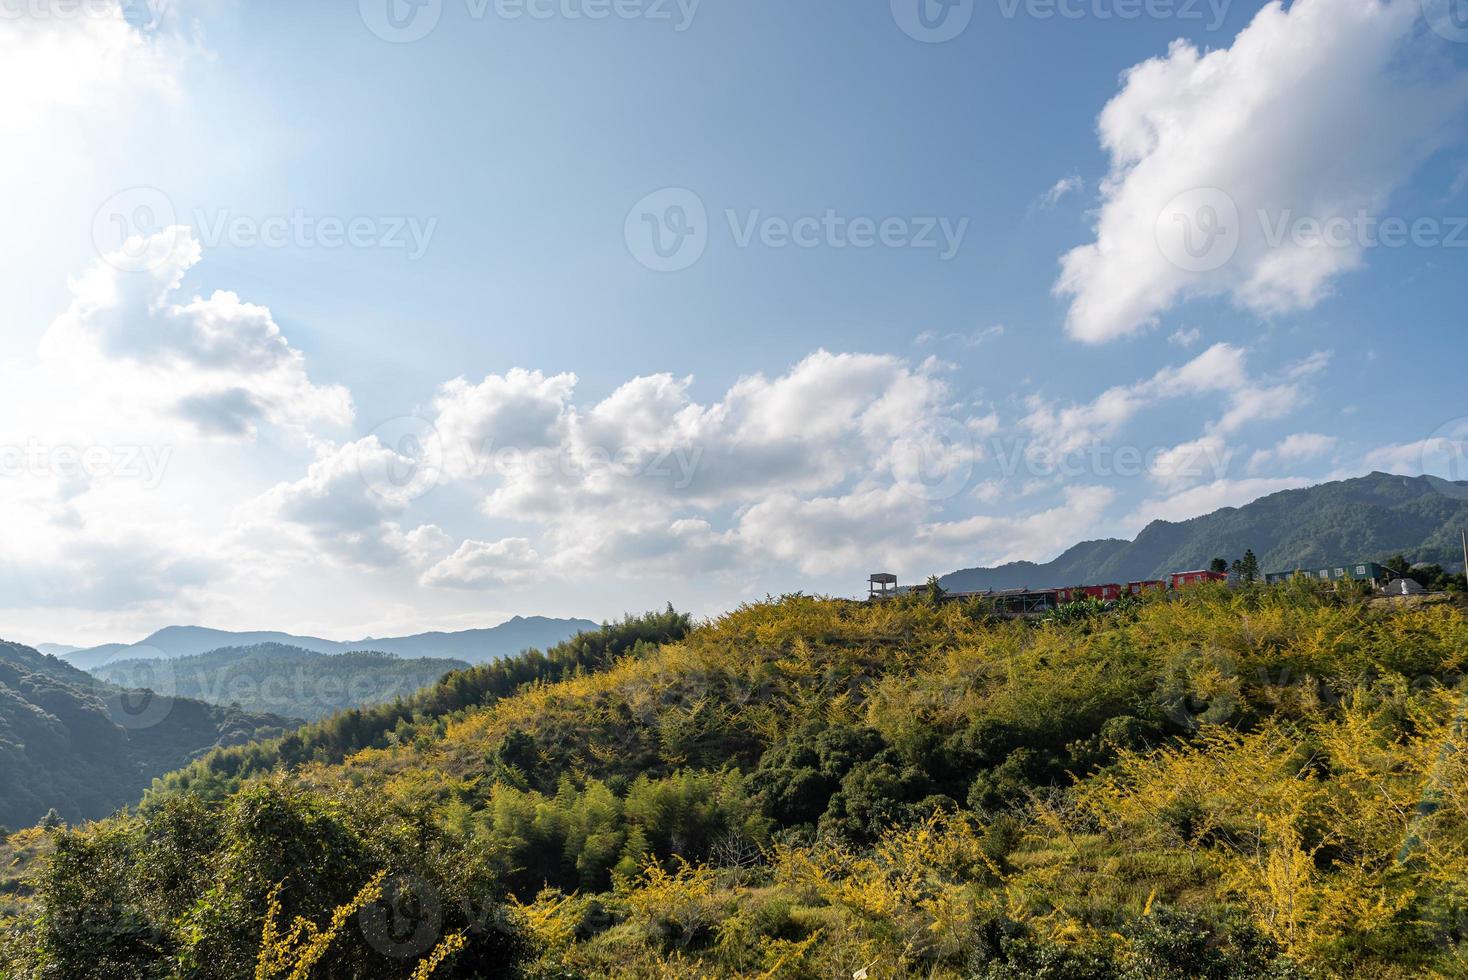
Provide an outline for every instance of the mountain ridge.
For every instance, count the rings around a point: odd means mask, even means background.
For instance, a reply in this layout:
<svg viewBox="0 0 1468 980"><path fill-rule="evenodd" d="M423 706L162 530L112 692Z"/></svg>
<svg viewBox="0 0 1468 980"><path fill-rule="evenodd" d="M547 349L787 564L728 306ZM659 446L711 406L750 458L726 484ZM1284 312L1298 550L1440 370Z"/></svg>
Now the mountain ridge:
<svg viewBox="0 0 1468 980"><path fill-rule="evenodd" d="M601 628L597 623L587 619L516 616L496 626L452 632L436 631L402 636L340 641L276 631L227 631L198 626L167 625L134 644L111 643L64 653L62 660L86 671L120 660L171 659L194 656L226 648L243 648L266 644L278 644L330 655L358 652L386 653L408 658L433 657L483 663L514 654L531 647L542 648L555 645L578 633Z"/></svg>
<svg viewBox="0 0 1468 980"><path fill-rule="evenodd" d="M1283 571L1365 560L1382 560L1398 553L1456 570L1464 564L1457 529L1468 525L1468 483L1374 472L1365 476L1272 493L1239 507L1227 507L1183 521L1152 521L1131 540L1111 538L1079 542L1048 563L1014 562L991 568L964 568L939 577L940 585L950 591L1056 587L1165 578L1170 572L1205 568L1213 557L1233 559L1252 548L1265 571Z"/></svg>
<svg viewBox="0 0 1468 980"><path fill-rule="evenodd" d="M470 669L468 662L447 658L404 658L396 654L365 651L330 654L270 642L249 647L225 647L201 654L163 660L116 660L93 669L92 676L126 688L154 687L162 664L169 693L222 706L234 705L245 711L274 714L311 721L346 709L363 708L408 696L433 684L450 672Z"/></svg>

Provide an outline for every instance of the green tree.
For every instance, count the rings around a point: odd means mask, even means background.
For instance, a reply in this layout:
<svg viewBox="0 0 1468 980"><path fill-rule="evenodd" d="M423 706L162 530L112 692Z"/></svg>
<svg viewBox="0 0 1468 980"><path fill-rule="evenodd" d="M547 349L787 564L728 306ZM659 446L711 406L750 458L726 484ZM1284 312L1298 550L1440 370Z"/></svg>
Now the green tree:
<svg viewBox="0 0 1468 980"><path fill-rule="evenodd" d="M1227 560L1221 557L1215 557L1210 563L1209 569L1213 572L1218 573L1226 573L1229 569L1229 564Z"/></svg>
<svg viewBox="0 0 1468 980"><path fill-rule="evenodd" d="M1254 582L1259 577L1259 566L1257 558L1251 550L1246 550L1244 557L1233 562L1229 569L1238 579L1248 582Z"/></svg>

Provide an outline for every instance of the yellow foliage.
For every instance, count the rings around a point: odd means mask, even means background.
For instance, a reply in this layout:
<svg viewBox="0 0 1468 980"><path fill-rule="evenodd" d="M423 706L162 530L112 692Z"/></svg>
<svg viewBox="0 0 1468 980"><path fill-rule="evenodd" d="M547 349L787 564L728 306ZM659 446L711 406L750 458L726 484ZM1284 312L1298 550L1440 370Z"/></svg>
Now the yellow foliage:
<svg viewBox="0 0 1468 980"><path fill-rule="evenodd" d="M362 908L382 898L385 872L378 872L357 894L351 902L339 907L332 913L328 926L323 930L303 917L296 917L289 933L281 934L279 923L281 908L279 897L281 885L277 883L270 895L255 972L255 980L272 980L277 977L286 977L290 980L304 980L325 954L350 918Z"/></svg>
<svg viewBox="0 0 1468 980"><path fill-rule="evenodd" d="M379 872L347 903L334 910L326 927L321 928L303 917L297 916L288 932L281 932L280 883L271 890L254 976L256 980L273 980L280 977L289 980L305 980L326 954L352 917L362 909L382 898L385 872ZM463 932L446 935L427 956L419 962L411 976L411 980L427 980L440 965L460 951L467 944Z"/></svg>

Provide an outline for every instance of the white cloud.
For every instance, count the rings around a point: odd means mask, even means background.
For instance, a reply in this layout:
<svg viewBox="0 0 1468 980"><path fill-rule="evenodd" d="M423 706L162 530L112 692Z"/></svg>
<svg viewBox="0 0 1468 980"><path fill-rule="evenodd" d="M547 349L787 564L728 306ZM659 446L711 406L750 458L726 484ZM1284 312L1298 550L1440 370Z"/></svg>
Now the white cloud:
<svg viewBox="0 0 1468 980"><path fill-rule="evenodd" d="M559 446L566 439L571 421L570 399L578 379L573 373L551 376L516 368L503 375L491 375L477 386L460 377L443 385L434 403L438 411L435 424L445 448L445 465L453 475L474 475L488 458L499 452L524 452Z"/></svg>
<svg viewBox="0 0 1468 980"><path fill-rule="evenodd" d="M745 502L773 489L815 492L838 485L855 474L891 468L890 449L902 438L950 411L948 387L932 365L914 368L894 356L816 352L776 379L754 374L736 381L719 401L701 405L689 396L692 379L661 375L634 378L585 410L572 404L575 380L571 375L546 378L534 372L491 377L475 387L461 381L445 386L435 403L446 460L478 456L456 472L489 481L485 512L501 519L539 519L597 512L627 512L647 507L711 507ZM503 408L512 391L521 407L512 412ZM485 446L507 446L511 452L483 452Z"/></svg>
<svg viewBox="0 0 1468 980"><path fill-rule="evenodd" d="M1195 346L1202 338L1202 331L1197 327L1185 329L1179 329L1168 336L1168 343L1185 349Z"/></svg>
<svg viewBox="0 0 1468 980"><path fill-rule="evenodd" d="M380 443L374 435L339 447L323 447L303 478L275 486L240 509L238 526L269 541L297 539L300 557L319 552L338 564L376 569L404 563L415 565L424 563L437 551L445 550L450 543L441 530L428 524L407 532L392 518L406 512L408 501L392 491L397 488L379 483L381 473L411 472L417 462Z"/></svg>
<svg viewBox="0 0 1468 980"><path fill-rule="evenodd" d="M1183 443L1158 453L1152 463L1150 474L1154 481L1175 490L1188 486L1211 477L1215 480L1223 479L1236 452L1218 435L1206 435L1194 440Z"/></svg>
<svg viewBox="0 0 1468 980"><path fill-rule="evenodd" d="M1180 366L1164 368L1149 379L1108 389L1090 403L1060 407L1035 397L1029 399L1029 412L1021 422L1036 440L1054 451L1063 453L1108 440L1145 408L1166 399L1215 393L1237 394L1248 389L1245 350L1220 342Z"/></svg>
<svg viewBox="0 0 1468 980"><path fill-rule="evenodd" d="M1280 464L1292 464L1318 458L1333 451L1339 441L1336 437L1315 433L1295 433L1278 442L1272 449L1260 450L1254 453L1249 462L1249 472L1256 473Z"/></svg>
<svg viewBox="0 0 1468 980"><path fill-rule="evenodd" d="M996 563L1056 554L1092 529L1116 497L1113 489L1081 485L1066 489L1062 505L1042 511L1012 516L977 516L955 521L925 520L922 503L898 488L873 489L841 496L801 499L789 494L774 495L752 506L740 521L739 534L744 544L775 560L790 563L810 575L843 574L859 577L874 563L908 577L921 577L967 565Z"/></svg>
<svg viewBox="0 0 1468 980"><path fill-rule="evenodd" d="M1361 463L1366 469L1410 476L1431 475L1455 481L1468 480L1468 418L1458 418L1440 425L1426 438L1405 443L1382 446L1367 453Z"/></svg>
<svg viewBox="0 0 1468 980"><path fill-rule="evenodd" d="M479 453L472 463L448 467L449 477L482 488L484 515L536 528L525 540L538 562L508 579L496 571L501 555L472 540L422 578L428 585L466 587L500 581L583 576L614 568L622 575L716 573L788 560L787 535L768 533L791 507L815 517L835 499L858 508L876 508L912 533L921 533L947 498L962 493L982 452L977 440L999 429L997 414L974 414L955 405L940 363L931 359L916 367L894 356L817 351L780 376L751 375L736 380L716 402L698 403L691 394L694 379L663 374L633 378L588 408L574 404L575 378L517 371L472 385L462 380L445 385L435 402L444 457L470 459L478 447L510 445L514 451Z"/></svg>
<svg viewBox="0 0 1468 980"><path fill-rule="evenodd" d="M940 341L972 349L979 347L991 340L997 339L1005 335L1006 327L1000 323L964 333L960 332L950 332L940 336L933 331L923 331L914 339L914 343L920 346L924 346Z"/></svg>
<svg viewBox="0 0 1468 980"><path fill-rule="evenodd" d="M73 299L68 309L50 325L40 344L42 358L117 391L121 400L140 403L160 414L178 417L206 435L252 438L263 423L305 428L318 423L342 425L352 420L351 397L344 387L315 385L307 374L304 355L287 342L267 308L243 301L236 293L220 290L180 302L174 301L186 273L201 260L201 248L187 228L170 228L147 239L133 239L131 255L148 254L156 260L147 271L126 271L120 254L99 260L72 284Z"/></svg>
<svg viewBox="0 0 1468 980"><path fill-rule="evenodd" d="M1432 81L1452 69L1437 47L1421 38L1418 5L1407 0L1298 0L1288 9L1269 2L1227 48L1203 52L1185 41L1175 41L1166 55L1134 66L1099 118L1101 144L1111 157L1093 242L1065 255L1055 292L1071 298L1066 329L1077 340L1101 343L1145 329L1182 299L1224 295L1248 310L1263 314L1310 308L1327 293L1336 276L1363 263L1361 245L1287 240L1272 244L1265 228L1283 217L1353 218L1359 211L1379 216L1393 190L1446 138L1468 95L1463 75ZM1200 222L1216 217L1215 235L1194 238L1192 254L1173 254L1184 233L1207 231ZM1229 261L1226 252L1204 252L1203 245L1236 246ZM1206 189L1220 190L1238 211L1237 227L1224 199Z"/></svg>
<svg viewBox="0 0 1468 980"><path fill-rule="evenodd" d="M1078 175L1072 175L1060 179L1045 192L1041 197L1038 204L1041 209L1050 210L1056 207L1063 198L1072 193L1081 191L1084 187L1084 180Z"/></svg>
<svg viewBox="0 0 1468 980"><path fill-rule="evenodd" d="M178 94L176 51L166 37L141 33L124 18L123 4L82 3L59 0L30 0L7 7L0 19L0 91L26 94L6 99L0 110L0 135L11 137L55 127L61 114L124 110L141 95L152 93L172 98Z"/></svg>
<svg viewBox="0 0 1468 980"><path fill-rule="evenodd" d="M426 586L474 589L494 584L504 584L528 578L540 563L540 557L525 538L508 538L493 542L465 540L455 553L439 562L423 574L422 581Z"/></svg>

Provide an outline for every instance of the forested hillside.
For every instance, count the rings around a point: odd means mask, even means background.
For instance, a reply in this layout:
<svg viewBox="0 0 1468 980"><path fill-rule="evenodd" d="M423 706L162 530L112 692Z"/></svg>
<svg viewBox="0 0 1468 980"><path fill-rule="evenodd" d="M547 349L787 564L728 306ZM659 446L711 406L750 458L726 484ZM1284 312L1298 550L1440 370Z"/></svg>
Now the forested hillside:
<svg viewBox="0 0 1468 980"><path fill-rule="evenodd" d="M1458 570L1464 564L1459 532L1468 522L1468 482L1453 483L1429 476L1411 477L1372 472L1369 476L1270 494L1239 508L1225 508L1184 522L1153 521L1132 541L1109 539L1079 543L1049 563L1018 562L994 568L969 568L941 577L942 586L954 592L1027 587L1045 588L1166 578L1171 572L1206 568L1213 557L1238 558L1248 549L1255 551L1264 572L1285 571L1367 560L1382 561L1397 554Z"/></svg>
<svg viewBox="0 0 1468 980"><path fill-rule="evenodd" d="M9 929L2 960L15 976L319 976L1178 978L1461 976L1468 902L1468 754L1461 751L1468 622L1452 605L1373 601L1300 583L1278 588L1198 589L1176 598L1069 608L1043 622L996 620L981 603L940 603L923 594L871 605L795 596L743 608L690 632L674 614L633 620L554 651L453 675L409 703L341 715L266 746L222 751L159 784L140 813L48 836L54 857L32 859L35 896Z"/></svg>
<svg viewBox="0 0 1468 980"><path fill-rule="evenodd" d="M187 698L158 698L102 682L58 660L21 645L0 641L0 824L16 827L36 822L52 808L65 820L96 819L124 805L135 804L153 779L188 762L211 749L278 735L296 723L289 719L215 706Z"/></svg>
<svg viewBox="0 0 1468 980"><path fill-rule="evenodd" d="M269 643L246 647L233 647L166 661L118 661L93 670L94 675L121 686L143 686L164 671L174 694L221 705L234 704L247 711L274 713L311 721L353 707L374 705L411 695L452 671L470 667L464 661L425 658L407 659L376 651L326 655L282 644Z"/></svg>

